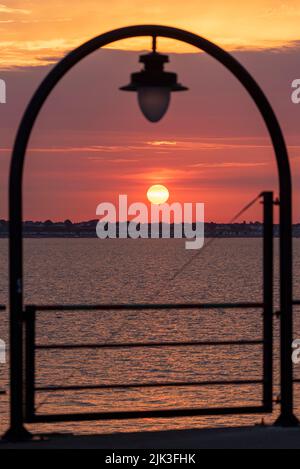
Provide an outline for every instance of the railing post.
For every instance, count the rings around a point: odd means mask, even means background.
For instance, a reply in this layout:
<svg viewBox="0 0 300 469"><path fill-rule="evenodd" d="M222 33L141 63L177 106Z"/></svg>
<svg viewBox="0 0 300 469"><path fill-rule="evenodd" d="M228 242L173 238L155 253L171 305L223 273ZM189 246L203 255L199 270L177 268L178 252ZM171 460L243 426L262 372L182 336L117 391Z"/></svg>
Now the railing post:
<svg viewBox="0 0 300 469"><path fill-rule="evenodd" d="M263 373L264 377L263 398L263 404L267 411L272 411L273 403L273 192L262 192L263 202L263 284L263 337L264 341L263 358Z"/></svg>
<svg viewBox="0 0 300 469"><path fill-rule="evenodd" d="M26 326L25 335L25 394L24 413L26 422L31 422L34 416L35 410L35 342L35 327L36 311L34 306L30 306L25 308L25 322Z"/></svg>
<svg viewBox="0 0 300 469"><path fill-rule="evenodd" d="M16 441L30 440L32 438L32 434L24 427L24 409L23 405L24 399L24 363L23 359L24 343L23 330L24 326L23 322L24 316L24 312L22 309L21 295L19 294L17 298L14 298L13 291L13 285L11 285L10 324L10 426L2 438L3 440L15 442Z"/></svg>
<svg viewBox="0 0 300 469"><path fill-rule="evenodd" d="M280 253L281 251L280 260L280 369L281 373L280 382L280 404L281 406L280 415L275 423L276 426L289 427L299 426L299 421L294 412L293 366L292 357L293 325L293 261L292 234L292 212L291 191L285 186L280 193L279 207L280 211Z"/></svg>

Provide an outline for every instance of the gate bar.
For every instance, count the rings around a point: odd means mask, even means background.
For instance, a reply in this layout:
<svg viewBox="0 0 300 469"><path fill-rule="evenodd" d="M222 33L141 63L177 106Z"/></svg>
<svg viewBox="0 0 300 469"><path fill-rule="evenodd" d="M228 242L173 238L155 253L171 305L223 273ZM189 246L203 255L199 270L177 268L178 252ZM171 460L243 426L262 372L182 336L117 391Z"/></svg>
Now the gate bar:
<svg viewBox="0 0 300 469"><path fill-rule="evenodd" d="M270 410L262 406L255 406L251 407L247 406L242 406L240 407L224 407L205 409L192 408L180 409L153 410L125 411L90 413L62 414L38 414L28 421L28 423L47 423L52 422L54 423L63 422L101 420L119 420L136 419L159 418L171 418L203 416L225 415L240 414L263 414L270 413Z"/></svg>
<svg viewBox="0 0 300 469"><path fill-rule="evenodd" d="M55 386L41 386L35 387L35 391L49 393L47 392L66 391L97 390L105 389L109 390L118 389L138 389L149 388L172 387L200 387L223 386L230 386L228 385L236 386L259 385L263 385L265 381L261 380L256 380L228 380L189 382L152 382L123 384L119 384L85 385L77 385Z"/></svg>
<svg viewBox="0 0 300 469"><path fill-rule="evenodd" d="M31 307L26 307L25 314L25 367L25 404L24 408L25 418L28 422L31 419L35 412L35 344L35 329L36 313L35 308Z"/></svg>
<svg viewBox="0 0 300 469"><path fill-rule="evenodd" d="M63 311L74 311L79 310L83 311L108 310L139 310L160 309L164 309L168 310L173 309L217 309L219 308L224 309L263 308L264 304L260 302L239 302L235 303L174 303L176 304L169 303L161 304L157 303L149 304L81 304L51 305L28 305L28 307L36 308L36 311L43 312L50 311L48 312Z"/></svg>
<svg viewBox="0 0 300 469"><path fill-rule="evenodd" d="M265 382L263 392L263 399L264 405L272 410L273 404L273 192L262 192L264 210L263 227L264 231L263 240L263 280L264 310L263 321L264 347L263 358L264 376Z"/></svg>
<svg viewBox="0 0 300 469"><path fill-rule="evenodd" d="M198 341L176 342L147 342L109 343L105 343L67 344L37 344L34 349L43 350L49 350L90 349L113 348L137 348L176 347L183 347L206 346L204 347L213 346L230 346L253 345L261 345L265 342L261 340L231 340L226 341Z"/></svg>

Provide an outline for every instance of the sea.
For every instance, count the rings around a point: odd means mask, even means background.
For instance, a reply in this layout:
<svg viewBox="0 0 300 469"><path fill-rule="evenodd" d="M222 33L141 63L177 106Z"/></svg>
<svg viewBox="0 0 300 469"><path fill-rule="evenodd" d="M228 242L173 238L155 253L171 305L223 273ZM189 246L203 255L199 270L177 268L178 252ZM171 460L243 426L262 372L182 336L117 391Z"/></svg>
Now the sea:
<svg viewBox="0 0 300 469"><path fill-rule="evenodd" d="M175 346L174 342L210 342L250 340L262 340L263 320L261 309L235 309L225 308L156 310L155 303L213 303L262 302L262 238L217 238L199 251L185 249L185 241L181 239L107 239L37 238L24 240L24 303L40 305L75 304L155 304L151 310L41 311L37 313L36 330L36 343L40 345L66 344L70 345L142 343L140 347L41 349L36 350L36 386L41 388L69 386L105 386L100 389L36 391L36 414L61 414L197 408L215 408L262 405L262 384L198 386L198 382L221 381L261 380L263 370L262 345L195 345ZM279 414L279 406L275 402L273 415L244 415L159 418L30 424L27 428L36 433L107 433L248 425L273 422ZM9 390L8 382L9 354L5 363L0 367L0 416L0 435L8 428L8 412ZM0 304L8 305L8 240L0 239ZM274 315L274 401L279 396L279 321ZM300 298L300 239L294 239L294 298ZM278 240L275 240L274 311L278 310ZM8 345L8 311L0 312L0 338ZM300 307L294 307L295 338L300 338ZM295 412L300 420L300 385L295 384ZM148 347L146 343L162 343L171 345ZM300 377L300 365L295 365L295 377ZM180 386L163 385L174 382Z"/></svg>

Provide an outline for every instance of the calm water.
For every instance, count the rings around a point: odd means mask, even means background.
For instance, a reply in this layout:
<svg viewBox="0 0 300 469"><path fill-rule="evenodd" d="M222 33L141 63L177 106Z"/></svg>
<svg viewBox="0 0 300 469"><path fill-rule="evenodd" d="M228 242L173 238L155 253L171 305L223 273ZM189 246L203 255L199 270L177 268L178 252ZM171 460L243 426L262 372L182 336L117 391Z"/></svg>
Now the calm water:
<svg viewBox="0 0 300 469"><path fill-rule="evenodd" d="M219 239L200 254L182 273L172 280L173 275L196 252L184 250L184 240L113 240L101 241L96 239L33 239L25 241L25 280L26 302L39 304L66 303L208 302L261 301L261 283L262 269L261 254L262 242L258 239ZM238 379L260 379L262 374L261 346L201 347L185 347L52 351L39 351L37 357L37 385L128 384L174 381L192 381ZM249 339L262 339L262 316L259 310L154 311L112 312L39 312L37 324L37 342L41 344L56 343L134 342ZM261 386L225 387L182 387L177 388L163 387L125 390L117 389L113 390L42 393L37 394L37 413L85 412L150 409L247 405L260 405ZM260 421L261 416L243 417L230 417L186 418L167 420L147 420L103 422L30 426L34 431L129 431L141 429L186 428L201 426L246 424ZM0 285L0 303L7 303L7 240L0 240L0 259L3 270ZM0 434L7 426L7 396L0 396ZM294 240L296 279L300 270L300 240ZM1 313L0 338L7 339L7 313ZM7 366L1 365L0 388L7 390ZM300 309L296 323L296 336L300 338ZM300 387L297 385L297 410L300 418ZM300 285L295 285L295 296L300 297ZM276 360L276 382L278 382L278 368ZM275 319L275 336L278 329Z"/></svg>

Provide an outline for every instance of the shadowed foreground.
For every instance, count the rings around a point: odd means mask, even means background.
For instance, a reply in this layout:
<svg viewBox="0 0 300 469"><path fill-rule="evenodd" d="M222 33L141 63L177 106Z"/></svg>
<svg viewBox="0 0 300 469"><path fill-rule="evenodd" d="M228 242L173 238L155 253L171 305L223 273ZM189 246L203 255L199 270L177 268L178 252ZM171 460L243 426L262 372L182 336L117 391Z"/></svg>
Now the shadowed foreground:
<svg viewBox="0 0 300 469"><path fill-rule="evenodd" d="M106 435L86 435L82 436L64 435L45 435L40 439L24 443L14 443L0 442L0 449L55 449L59 448L64 449L156 449L220 449L224 448L233 449L300 449L300 428L291 428L261 427L256 427L233 428L215 429L193 430L129 433Z"/></svg>

